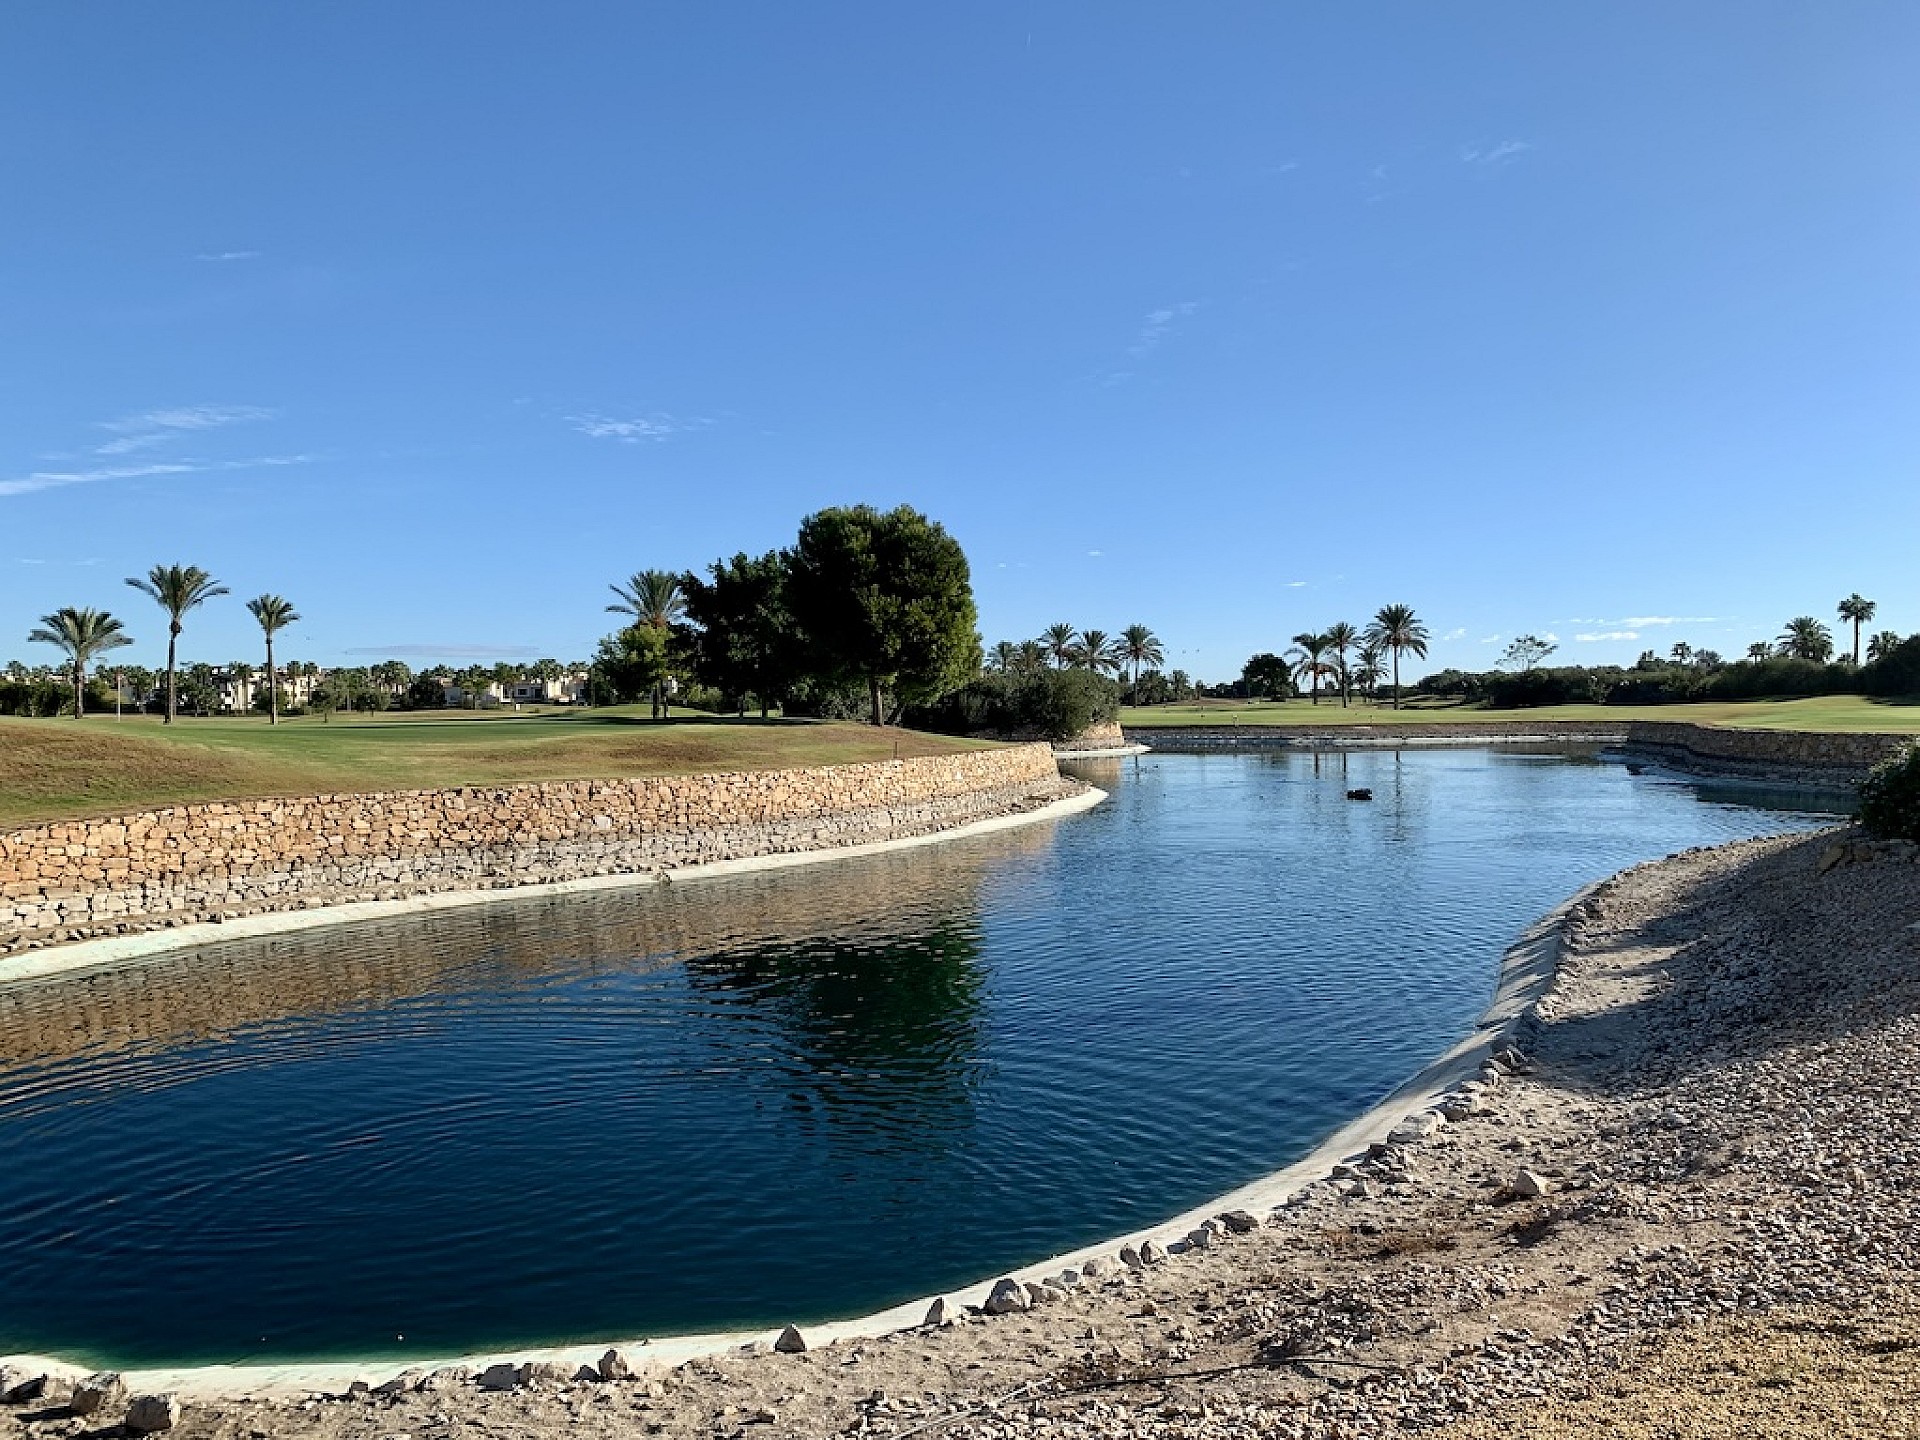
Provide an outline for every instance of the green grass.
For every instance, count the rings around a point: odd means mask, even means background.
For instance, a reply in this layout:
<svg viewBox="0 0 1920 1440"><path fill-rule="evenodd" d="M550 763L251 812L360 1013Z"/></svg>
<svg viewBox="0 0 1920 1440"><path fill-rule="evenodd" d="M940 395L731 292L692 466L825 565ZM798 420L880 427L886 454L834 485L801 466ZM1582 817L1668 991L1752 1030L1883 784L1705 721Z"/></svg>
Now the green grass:
<svg viewBox="0 0 1920 1440"><path fill-rule="evenodd" d="M198 801L779 768L903 758L977 748L981 743L859 724L682 716L655 722L639 706L529 715L476 712L321 719L302 717L271 726L262 719L183 719L168 727L149 717L26 720L0 718L0 827L109 814Z"/></svg>
<svg viewBox="0 0 1920 1440"><path fill-rule="evenodd" d="M1357 703L1343 709L1336 699L1315 705L1309 699L1278 702L1202 701L1183 704L1124 708L1119 720L1127 728L1242 725L1367 725L1563 721L1620 722L1634 720L1683 722L1720 727L1843 732L1920 733L1920 702L1879 700L1851 695L1778 700L1733 701L1655 706L1564 705L1517 710L1491 710L1452 702L1412 701L1400 710Z"/></svg>

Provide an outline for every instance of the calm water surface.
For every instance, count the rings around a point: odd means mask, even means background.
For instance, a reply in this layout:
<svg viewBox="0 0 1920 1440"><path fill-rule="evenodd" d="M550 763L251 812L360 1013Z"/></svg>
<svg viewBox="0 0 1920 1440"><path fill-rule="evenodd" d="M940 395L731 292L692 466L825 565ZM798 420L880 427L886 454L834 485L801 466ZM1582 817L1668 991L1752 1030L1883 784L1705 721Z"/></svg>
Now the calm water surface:
<svg viewBox="0 0 1920 1440"><path fill-rule="evenodd" d="M1580 752L1439 750L1148 757L1087 770L1114 798L1085 816L998 836L770 875L316 930L0 992L0 1351L50 1351L106 1364L420 1354L800 1321L868 1311L1166 1218L1295 1158L1469 1029L1489 1000L1497 957L1525 925L1590 880L1678 848L1825 822L1784 796L1633 776Z"/></svg>

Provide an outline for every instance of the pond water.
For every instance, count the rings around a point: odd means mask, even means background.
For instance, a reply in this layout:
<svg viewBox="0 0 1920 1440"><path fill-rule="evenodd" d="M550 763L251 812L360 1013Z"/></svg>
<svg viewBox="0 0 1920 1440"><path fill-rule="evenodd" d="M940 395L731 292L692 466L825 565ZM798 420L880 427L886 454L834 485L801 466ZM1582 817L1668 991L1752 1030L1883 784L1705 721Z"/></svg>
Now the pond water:
<svg viewBox="0 0 1920 1440"><path fill-rule="evenodd" d="M1291 1161L1471 1028L1490 997L1498 956L1526 925L1588 881L1683 847L1826 822L1790 794L1704 789L1566 748L1153 755L1086 767L1113 799L1089 813L995 836L751 877L474 908L225 944L67 979L0 987L0 1347L116 1364L416 1355L784 1323L866 1312L1159 1221Z"/></svg>

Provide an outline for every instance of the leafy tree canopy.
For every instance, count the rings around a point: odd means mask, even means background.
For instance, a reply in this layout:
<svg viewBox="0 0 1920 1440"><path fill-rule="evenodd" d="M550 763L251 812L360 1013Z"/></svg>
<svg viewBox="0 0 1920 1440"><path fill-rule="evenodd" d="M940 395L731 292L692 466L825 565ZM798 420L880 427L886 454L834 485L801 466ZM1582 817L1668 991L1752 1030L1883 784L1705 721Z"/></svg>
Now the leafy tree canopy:
<svg viewBox="0 0 1920 1440"><path fill-rule="evenodd" d="M816 671L844 682L859 682L867 687L871 722L884 723L888 694L898 703L924 703L966 682L980 670L982 653L968 565L961 547L937 524L906 505L887 512L860 505L822 510L804 519L795 545L787 554L789 607Z"/></svg>

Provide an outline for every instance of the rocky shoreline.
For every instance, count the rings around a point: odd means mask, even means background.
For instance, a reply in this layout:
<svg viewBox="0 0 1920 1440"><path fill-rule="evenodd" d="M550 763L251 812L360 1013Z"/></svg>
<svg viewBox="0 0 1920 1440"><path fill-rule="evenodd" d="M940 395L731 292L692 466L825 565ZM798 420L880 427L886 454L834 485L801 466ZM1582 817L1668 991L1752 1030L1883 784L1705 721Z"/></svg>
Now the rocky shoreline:
<svg viewBox="0 0 1920 1440"><path fill-rule="evenodd" d="M377 1376L328 1396L185 1401L176 1429L210 1437L300 1436L427 1440L478 1434L688 1436L1490 1436L1901 1435L1920 1413L1920 945L1920 865L1910 853L1827 832L1692 851L1622 873L1582 896L1558 925L1558 973L1499 1059L1274 1211L1223 1214L1165 1257L1139 1246L1000 1293L1003 1301L894 1335L809 1346L804 1335L668 1367L631 1347L584 1375L538 1363L482 1375ZM125 1400L78 1417L58 1383L0 1412L0 1437L80 1435L121 1417Z"/></svg>

